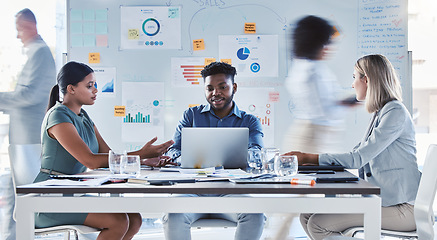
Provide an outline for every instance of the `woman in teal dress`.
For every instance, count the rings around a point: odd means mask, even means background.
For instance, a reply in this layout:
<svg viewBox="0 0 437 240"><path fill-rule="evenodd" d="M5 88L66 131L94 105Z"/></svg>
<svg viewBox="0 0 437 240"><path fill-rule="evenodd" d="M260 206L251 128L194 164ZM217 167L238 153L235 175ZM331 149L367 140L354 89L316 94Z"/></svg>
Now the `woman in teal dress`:
<svg viewBox="0 0 437 240"><path fill-rule="evenodd" d="M57 84L52 88L47 112L42 125L42 151L41 170L34 182L48 180L51 174L77 174L83 172L88 168L93 169L103 167L108 167L108 153L110 148L103 139L93 122L82 108L83 105L93 105L96 99L97 90L95 86L96 81L94 71L87 65L75 62L69 62L62 67L57 78ZM35 224L37 228L68 224L80 224L102 229L97 239L132 239L141 227L142 219L140 213L37 213L35 217ZM152 145L158 139L155 137L147 143L140 150L128 153L141 156L142 164L152 166L162 166L170 163L170 158L161 155L173 144L171 140L159 145ZM59 102L59 90L63 95L63 101Z"/></svg>

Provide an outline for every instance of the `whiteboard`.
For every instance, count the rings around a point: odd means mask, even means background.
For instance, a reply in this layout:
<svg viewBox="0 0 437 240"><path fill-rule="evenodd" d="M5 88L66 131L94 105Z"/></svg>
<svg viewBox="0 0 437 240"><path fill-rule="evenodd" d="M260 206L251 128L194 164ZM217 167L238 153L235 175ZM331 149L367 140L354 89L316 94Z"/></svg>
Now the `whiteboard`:
<svg viewBox="0 0 437 240"><path fill-rule="evenodd" d="M161 86L164 96L153 101L160 107L159 117L151 115L149 124L161 124L163 131L154 131L159 137L158 143L172 138L177 124L183 113L191 104L202 104L206 102L202 85L204 81L196 74L181 83L180 78L185 73L175 68L188 65L194 68L211 59L220 60L226 52L221 46L220 39L228 39L233 36L261 37L274 36L277 52L273 53L275 72L259 76L247 74L237 75L235 79L239 89L236 94L235 98L240 109L250 112L261 109L268 110L270 115L260 114L260 120L265 120L267 146L280 147L285 130L294 119L289 107L290 97L283 86L290 63L290 44L289 37L295 21L308 14L320 16L331 21L341 31L341 39L336 53L329 62L330 67L336 75L341 86L352 94L352 78L353 66L357 58L367 53L384 53L393 62L401 77L404 95L408 97L411 90L408 79L407 40L407 0L277 0L273 1L253 0L131 0L127 1L113 0L102 1L94 0L67 0L67 59L83 62L97 69L115 69L113 86L114 92L110 94L99 92L95 105L84 107L95 123L107 143L115 150L133 150L142 146L151 137L144 135L144 141L140 142L141 137L129 138L124 131L126 127L123 116L115 116L114 110L116 106L123 106L122 83L141 83L141 85ZM363 107L358 107L347 112L343 150L348 151L361 139L370 117ZM256 34L244 34L244 23L256 23ZM127 17L126 13L122 16L123 8L133 16L135 10L145 10L144 17L136 16ZM137 27L131 26L126 21L137 21ZM155 8L165 11L153 15ZM136 41L136 45L130 45L130 41ZM128 139L134 139L138 142L128 142ZM171 46L166 46L166 41L171 42ZM284 152L292 149L280 149ZM264 107L255 109L260 104ZM267 56L261 53L260 58ZM252 66L255 71L258 66ZM136 134L133 129L130 134Z"/></svg>

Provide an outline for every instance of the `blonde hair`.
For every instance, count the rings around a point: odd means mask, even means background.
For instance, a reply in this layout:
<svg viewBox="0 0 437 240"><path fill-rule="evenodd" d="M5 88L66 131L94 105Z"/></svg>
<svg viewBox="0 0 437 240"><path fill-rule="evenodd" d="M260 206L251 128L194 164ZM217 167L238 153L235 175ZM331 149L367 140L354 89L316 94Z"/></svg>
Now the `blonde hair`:
<svg viewBox="0 0 437 240"><path fill-rule="evenodd" d="M397 100L402 101L402 91L400 82L390 61L385 56L378 54L364 56L356 61L355 67L356 71L360 73L361 77L366 76L368 85L366 96L366 109L370 114L379 110L388 102L392 100Z"/></svg>

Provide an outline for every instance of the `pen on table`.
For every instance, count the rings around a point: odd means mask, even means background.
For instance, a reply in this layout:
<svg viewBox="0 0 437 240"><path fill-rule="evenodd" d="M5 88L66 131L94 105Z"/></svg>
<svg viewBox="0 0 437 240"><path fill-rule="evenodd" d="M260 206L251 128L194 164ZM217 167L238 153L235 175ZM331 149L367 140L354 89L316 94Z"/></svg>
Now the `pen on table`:
<svg viewBox="0 0 437 240"><path fill-rule="evenodd" d="M312 186L316 184L316 181L313 179L301 179L293 178L290 182L291 184L296 185L310 185Z"/></svg>

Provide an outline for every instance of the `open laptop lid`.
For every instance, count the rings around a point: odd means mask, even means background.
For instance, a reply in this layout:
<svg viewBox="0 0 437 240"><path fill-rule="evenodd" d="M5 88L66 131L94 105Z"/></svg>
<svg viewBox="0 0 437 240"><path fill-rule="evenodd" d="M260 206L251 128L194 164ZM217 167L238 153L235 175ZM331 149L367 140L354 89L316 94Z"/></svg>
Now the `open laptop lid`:
<svg viewBox="0 0 437 240"><path fill-rule="evenodd" d="M247 165L247 156L248 148L249 128L225 128L219 127L199 128L182 128L181 145L181 168L202 168L222 166L229 169L236 168L246 169Z"/></svg>

